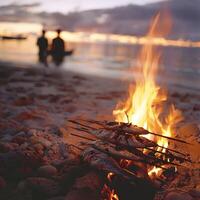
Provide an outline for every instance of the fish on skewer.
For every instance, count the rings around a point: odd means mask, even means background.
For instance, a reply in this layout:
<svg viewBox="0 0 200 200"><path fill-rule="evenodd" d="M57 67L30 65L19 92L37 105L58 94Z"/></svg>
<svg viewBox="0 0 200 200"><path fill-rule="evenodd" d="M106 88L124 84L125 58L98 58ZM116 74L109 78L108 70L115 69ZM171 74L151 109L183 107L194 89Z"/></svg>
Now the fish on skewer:
<svg viewBox="0 0 200 200"><path fill-rule="evenodd" d="M142 162L146 163L150 165L158 166L158 168L161 164L165 164L179 165L169 161L167 157L165 158L167 159L161 159L157 157L154 155L149 155L145 154L140 150L136 148L135 149L131 148L117 148L120 146L105 141L97 140L92 139L81 135L74 134L72 133L71 135L85 139L91 141L88 143L88 142L86 143L82 142L82 144L86 144L90 145L89 144L101 151L108 154L110 153L114 157L119 157L122 159ZM125 156L124 154L125 152ZM139 160L140 157L140 161Z"/></svg>
<svg viewBox="0 0 200 200"><path fill-rule="evenodd" d="M154 142L147 139L143 137L126 135L119 135L112 131L101 129L89 130L85 128L81 128L71 127L72 128L82 131L94 136L99 139L105 141L109 142L116 145L118 149L123 149L127 150L132 153L136 154L136 155L144 158L145 156L145 159L150 158L155 160L155 158L158 162L163 162L166 164L170 163L172 164L179 165L171 162L167 162L168 158L171 160L172 156L167 156L166 152L165 155L165 160L157 158L154 157L156 156L148 155L144 154L143 152L137 149L137 148L148 149L148 150L163 154L164 153L153 149L149 149L152 147L156 147L158 146L157 143ZM188 160L182 157L178 156L173 156L174 160L180 161L185 160L183 161L188 161Z"/></svg>
<svg viewBox="0 0 200 200"><path fill-rule="evenodd" d="M159 147L168 151L169 152L173 152L173 154L175 153L185 157L186 155L183 153L176 150L170 148L166 148L157 144L157 147ZM71 122L81 126L87 129L90 129L96 131L94 130L99 130L99 128L95 128L91 126L86 125L79 122L73 121L75 120L68 120ZM122 134L123 135L128 135L128 133L126 132L121 131L117 131L119 129L116 129L117 134L118 135ZM137 135L134 136L138 138L136 139L140 140L141 137L142 137L143 140L145 140L147 138L140 136L140 138L136 136L139 136ZM116 122L107 122L110 124L114 124L114 126L116 126ZM127 123L119 123L122 124L124 127L125 125L128 126ZM184 161L192 162L191 161L187 159L187 160ZM104 122L97 122L102 124ZM90 123L92 122L90 121L89 121ZM183 158L182 156L181 159ZM83 121L85 121L84 119ZM94 122L96 122L95 120ZM74 128L73 126L72 128ZM109 128L108 130L110 130Z"/></svg>
<svg viewBox="0 0 200 200"><path fill-rule="evenodd" d="M115 132L107 130L99 129L93 130L89 130L85 128L81 128L80 130L86 132L91 135L95 136L96 137L99 139L111 142L112 143L120 146L125 148L126 147L140 148L151 147L156 147L157 145L156 143L145 138L145 139L142 137L140 137L140 142L136 137L128 135L119 135Z"/></svg>
<svg viewBox="0 0 200 200"><path fill-rule="evenodd" d="M98 150L109 155L110 156L122 160L120 159L129 160L135 162L135 161L138 162L146 163L147 164L158 167L165 169L161 165L154 162L153 161L152 159L145 159L144 157L142 158L136 155L125 150L118 151L116 150L114 145L110 145L110 143L105 142L98 140L97 141L87 142L82 142L81 144L85 145L89 145Z"/></svg>
<svg viewBox="0 0 200 200"><path fill-rule="evenodd" d="M125 179L130 181L134 186L138 180L137 176L133 173L123 169L119 166L117 162L106 154L92 147L89 147L84 150L82 154L83 161L84 161L93 167L100 171L102 171L108 174L108 173L112 172L112 173L121 177Z"/></svg>
<svg viewBox="0 0 200 200"><path fill-rule="evenodd" d="M119 144L124 146L129 145L127 146L132 146L135 148L153 147L157 146L157 143L154 142L143 137L126 134L119 134L117 131L100 129L95 129L89 130L89 129L85 127L80 128L70 127L72 128L86 132L102 140L104 139L105 140L109 141L113 143L119 143ZM70 121L72 122L71 119ZM79 124L78 121L77 123Z"/></svg>
<svg viewBox="0 0 200 200"><path fill-rule="evenodd" d="M96 124L101 126L105 129L112 130L118 130L120 132L121 130L124 134L125 131L127 134L140 135L145 135L149 134L154 135L158 137L162 137L167 139L170 140L187 144L189 144L189 143L183 140L166 136L164 135L155 133L148 131L145 129L136 125L131 124L133 123L117 122L112 122L102 121L102 122L94 120L87 120L81 119L81 120L89 123ZM76 121L73 120L70 120L72 123Z"/></svg>
<svg viewBox="0 0 200 200"><path fill-rule="evenodd" d="M115 149L115 145L105 142L104 142L100 140L95 140L97 141L85 142L81 142L81 144L85 145L89 145L98 150L108 154L109 155L110 155L116 158L129 160L134 161L141 161L142 159L140 157L125 150L123 150L119 151Z"/></svg>

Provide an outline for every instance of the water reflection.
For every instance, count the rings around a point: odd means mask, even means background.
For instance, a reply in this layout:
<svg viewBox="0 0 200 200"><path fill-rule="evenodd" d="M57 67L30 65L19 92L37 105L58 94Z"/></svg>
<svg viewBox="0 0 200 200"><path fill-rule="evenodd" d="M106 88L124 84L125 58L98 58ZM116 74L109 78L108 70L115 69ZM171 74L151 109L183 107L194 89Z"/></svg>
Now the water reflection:
<svg viewBox="0 0 200 200"><path fill-rule="evenodd" d="M132 75L126 72L133 68L136 70L137 64L137 59L138 51L141 47L138 45L134 45L111 43L104 44L100 43L87 43L67 43L67 49L75 49L74 55L71 57L65 57L63 62L62 67L69 70L78 71L89 74L105 76L110 76L127 77ZM198 81L199 77L200 69L199 65L200 57L200 48L191 48L169 47L160 47L163 51L162 59L163 63L162 68L162 76L170 77L171 75L175 77L175 82L180 83L180 77L181 77L188 80L191 84L200 85ZM37 57L36 37L29 37L29 39L24 41L0 41L0 61L5 61L36 65L38 64ZM176 77L179 77L177 80Z"/></svg>

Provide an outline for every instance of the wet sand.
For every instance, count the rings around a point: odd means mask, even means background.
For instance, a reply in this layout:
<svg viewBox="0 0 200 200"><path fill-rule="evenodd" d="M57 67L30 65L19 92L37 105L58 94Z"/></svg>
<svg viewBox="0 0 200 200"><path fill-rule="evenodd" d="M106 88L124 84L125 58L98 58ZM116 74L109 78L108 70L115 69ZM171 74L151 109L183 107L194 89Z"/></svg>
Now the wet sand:
<svg viewBox="0 0 200 200"><path fill-rule="evenodd" d="M119 81L112 79L103 79L95 77L84 76L69 72L65 72L59 69L51 70L50 71L43 68L39 69L22 69L13 67L1 66L0 73L0 91L1 97L0 101L1 105L1 135L13 131L10 129L16 129L21 126L29 128L40 128L51 125L55 125L66 128L67 120L71 118L87 116L89 118L100 118L102 117L112 119L112 112L119 98L126 94L127 83L120 83Z"/></svg>
<svg viewBox="0 0 200 200"><path fill-rule="evenodd" d="M65 71L59 68L52 69L40 68L28 68L10 67L2 65L0 69L0 91L1 97L0 101L1 105L1 134L9 133L9 132L18 127L39 128L52 125L56 125L61 128L67 129L67 120L71 118L77 118L81 117L101 119L114 119L112 113L113 110L119 101L126 99L128 92L129 81L121 81L116 79L106 78L101 78L93 76L82 75L71 72ZM196 92L187 88L173 86L168 89L168 102L173 104L178 108L184 112L186 122L195 122L200 125L200 103L199 105L200 95Z"/></svg>

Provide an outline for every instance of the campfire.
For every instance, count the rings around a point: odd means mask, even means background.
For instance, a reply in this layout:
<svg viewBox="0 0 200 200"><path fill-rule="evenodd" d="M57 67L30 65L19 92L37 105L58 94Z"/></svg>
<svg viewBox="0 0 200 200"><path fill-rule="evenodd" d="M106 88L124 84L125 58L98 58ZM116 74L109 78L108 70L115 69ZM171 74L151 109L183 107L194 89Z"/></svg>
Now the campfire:
<svg viewBox="0 0 200 200"><path fill-rule="evenodd" d="M142 127L150 132L159 133L165 136L170 137L174 137L172 130L173 125L177 124L178 122L182 120L182 116L181 111L176 109L174 105L168 106L168 113L164 115L163 114L164 105L167 100L167 96L166 92L160 86L156 84L156 76L158 72L159 65L160 59L160 52L157 51L155 46L151 45L145 45L142 49L140 55L140 63L141 77L135 77L136 82L136 86L131 85L129 91L129 96L127 100L118 104L116 109L113 112L117 122L121 122L130 123ZM152 23L151 27L147 36L150 39L160 35L164 36L170 27L170 20L160 22L160 13L154 19ZM159 146L157 150L165 153L167 148L169 144L168 138L158 137L154 135L148 134L144 136L144 137L157 143ZM151 176L155 175L158 176L162 172L162 168L153 167L148 169L148 174ZM159 24L163 22L163 26L166 32L162 33L161 32ZM168 15L164 18L169 19Z"/></svg>
<svg viewBox="0 0 200 200"><path fill-rule="evenodd" d="M167 93L156 82L160 59L160 55L155 46L148 44L143 47L139 56L140 66L140 76L135 77L136 84L130 86L128 99L123 102L118 103L113 112L116 121L106 121L88 120L82 119L77 121L71 120L69 121L77 125L74 129L87 133L95 137L95 139L78 134L71 134L89 141L81 143L87 148L83 149L82 157L84 161L88 163L93 167L105 173L106 177L106 182L102 190L103 199L109 200L130 199L129 193L124 195L127 188L134 188L139 189L148 188L152 191L158 187L154 182L159 183L159 187L166 182L171 174L175 174L178 166L185 162L191 162L184 154L173 149L169 145L170 142L176 142L187 143L174 137L173 126L182 120L182 113L172 105L167 105ZM150 41L153 37L165 36L170 26L169 21L160 21L160 13L153 20L147 37ZM152 192L148 193L142 199L152 195ZM163 25L160 27L160 22ZM129 192L134 191L130 189Z"/></svg>

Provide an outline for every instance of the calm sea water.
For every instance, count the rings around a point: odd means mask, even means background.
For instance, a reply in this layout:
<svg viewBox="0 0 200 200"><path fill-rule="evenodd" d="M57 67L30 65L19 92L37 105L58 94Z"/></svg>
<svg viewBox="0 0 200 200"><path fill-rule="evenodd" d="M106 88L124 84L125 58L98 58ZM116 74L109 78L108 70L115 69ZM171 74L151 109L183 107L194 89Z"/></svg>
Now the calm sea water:
<svg viewBox="0 0 200 200"><path fill-rule="evenodd" d="M74 55L70 57L66 57L61 67L62 69L99 76L129 79L133 77L133 73L137 73L138 60L137 60L139 51L142 47L138 45L118 44L86 43L66 43L67 48L69 49L73 48L75 51ZM200 49L198 48L163 47L158 47L162 52L160 68L160 80L165 80L166 83L170 83L194 89L200 89ZM37 50L36 43L36 38L30 37L26 40L22 41L0 40L0 62L17 63L27 66L38 66ZM49 57L49 67L55 67ZM45 67L41 65L40 67Z"/></svg>

